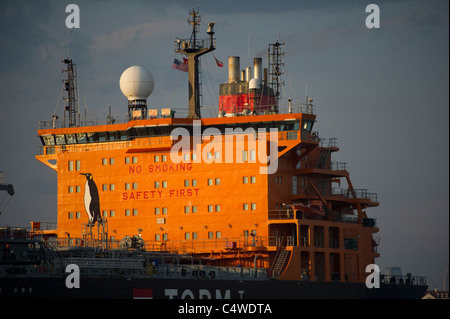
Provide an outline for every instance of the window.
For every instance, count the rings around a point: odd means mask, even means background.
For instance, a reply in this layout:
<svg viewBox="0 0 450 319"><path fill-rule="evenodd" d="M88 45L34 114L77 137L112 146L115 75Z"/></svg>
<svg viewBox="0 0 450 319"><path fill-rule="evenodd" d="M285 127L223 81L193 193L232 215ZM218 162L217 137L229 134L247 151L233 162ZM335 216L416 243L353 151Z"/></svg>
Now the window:
<svg viewBox="0 0 450 319"><path fill-rule="evenodd" d="M243 184L248 184L248 178L249 177L245 176L243 178Z"/></svg>
<svg viewBox="0 0 450 319"><path fill-rule="evenodd" d="M103 217L104 218L108 217L108 211L104 210L102 215Z"/></svg>
<svg viewBox="0 0 450 319"><path fill-rule="evenodd" d="M133 209L133 216L137 216L138 214L138 209Z"/></svg>
<svg viewBox="0 0 450 319"><path fill-rule="evenodd" d="M190 181L188 180L184 180L184 185L185 187L189 187Z"/></svg>
<svg viewBox="0 0 450 319"><path fill-rule="evenodd" d="M193 161L195 161L197 158L196 154L197 155L196 153L192 153L192 157L191 155Z"/></svg>
<svg viewBox="0 0 450 319"><path fill-rule="evenodd" d="M186 153L183 155L184 161L185 162L189 162L189 155L190 154Z"/></svg>
<svg viewBox="0 0 450 319"><path fill-rule="evenodd" d="M162 188L167 188L167 181L162 181Z"/></svg>
<svg viewBox="0 0 450 319"><path fill-rule="evenodd" d="M68 193L73 193L73 186L69 186L68 189Z"/></svg>
<svg viewBox="0 0 450 319"><path fill-rule="evenodd" d="M69 212L68 215L68 219L73 219L74 215L73 212Z"/></svg>
<svg viewBox="0 0 450 319"><path fill-rule="evenodd" d="M130 164L130 157L125 157L125 164Z"/></svg>
<svg viewBox="0 0 450 319"><path fill-rule="evenodd" d="M215 205L215 210L216 212L220 212L220 207L221 209L220 205Z"/></svg>
<svg viewBox="0 0 450 319"><path fill-rule="evenodd" d="M135 181L132 185L132 189L136 190L138 187L138 185Z"/></svg>
<svg viewBox="0 0 450 319"><path fill-rule="evenodd" d="M160 186L160 182L159 181L155 181L154 184L154 188L159 188Z"/></svg>
<svg viewBox="0 0 450 319"><path fill-rule="evenodd" d="M81 192L81 188L78 184L76 187L76 193L80 193Z"/></svg>
<svg viewBox="0 0 450 319"><path fill-rule="evenodd" d="M254 150L250 150L250 161L251 161L255 162L256 160L256 151Z"/></svg>
<svg viewBox="0 0 450 319"><path fill-rule="evenodd" d="M125 183L125 190L129 190L130 188L130 183Z"/></svg>
<svg viewBox="0 0 450 319"><path fill-rule="evenodd" d="M109 164L112 165L116 164L115 163L115 159L114 158L110 158L109 160Z"/></svg>
<svg viewBox="0 0 450 319"><path fill-rule="evenodd" d="M168 208L166 207L162 207L162 213L165 214L163 215L168 214Z"/></svg>
<svg viewBox="0 0 450 319"><path fill-rule="evenodd" d="M107 191L108 189L108 185L106 184L102 184L102 191Z"/></svg>
<svg viewBox="0 0 450 319"><path fill-rule="evenodd" d="M186 233L185 234L185 240L189 240L190 238L190 233L188 232Z"/></svg>
<svg viewBox="0 0 450 319"><path fill-rule="evenodd" d="M222 232L218 231L216 233L216 238L220 239L221 237L221 233Z"/></svg>
<svg viewBox="0 0 450 319"><path fill-rule="evenodd" d="M76 163L76 170L79 171L81 170L81 164L80 160L77 160Z"/></svg>
<svg viewBox="0 0 450 319"><path fill-rule="evenodd" d="M159 162L159 155L155 155L154 158L154 162Z"/></svg>
<svg viewBox="0 0 450 319"><path fill-rule="evenodd" d="M192 185L193 187L197 186L197 180L195 179L192 180Z"/></svg>
<svg viewBox="0 0 450 319"><path fill-rule="evenodd" d="M115 184L110 184L110 191L114 191L115 189Z"/></svg>
<svg viewBox="0 0 450 319"><path fill-rule="evenodd" d="M197 206L192 206L192 213L197 213Z"/></svg>
<svg viewBox="0 0 450 319"><path fill-rule="evenodd" d="M220 178L215 178L215 185L220 185Z"/></svg>
<svg viewBox="0 0 450 319"><path fill-rule="evenodd" d="M184 208L184 212L187 213L191 212L190 211L190 210L189 206L185 206Z"/></svg>
<svg viewBox="0 0 450 319"><path fill-rule="evenodd" d="M251 203L251 210L256 210L256 203Z"/></svg>
<svg viewBox="0 0 450 319"><path fill-rule="evenodd" d="M214 234L211 230L209 233L208 231L208 239L213 239L214 238Z"/></svg>
<svg viewBox="0 0 450 319"><path fill-rule="evenodd" d="M137 157L132 157L132 162L133 164L137 163Z"/></svg>
<svg viewBox="0 0 450 319"><path fill-rule="evenodd" d="M159 215L160 213L160 208L159 207L155 207L154 211L155 209L155 215Z"/></svg>
<svg viewBox="0 0 450 319"><path fill-rule="evenodd" d="M248 203L244 203L243 205L243 209L244 211L248 211Z"/></svg>
<svg viewBox="0 0 450 319"><path fill-rule="evenodd" d="M209 186L213 185L213 179L212 178L208 178L207 186L208 185Z"/></svg>
<svg viewBox="0 0 450 319"><path fill-rule="evenodd" d="M209 152L207 154L207 159L211 159L212 158L212 154L213 153Z"/></svg>
<svg viewBox="0 0 450 319"><path fill-rule="evenodd" d="M160 234L155 234L155 241L160 241L161 239L160 238Z"/></svg>
<svg viewBox="0 0 450 319"><path fill-rule="evenodd" d="M256 177L255 176L251 176L251 182L252 184L256 183Z"/></svg>
<svg viewBox="0 0 450 319"><path fill-rule="evenodd" d="M130 216L131 214L130 209L126 209L125 212L125 216Z"/></svg>
<svg viewBox="0 0 450 319"><path fill-rule="evenodd" d="M76 219L80 219L81 217L81 212L78 212L77 210L76 215Z"/></svg>
<svg viewBox="0 0 450 319"><path fill-rule="evenodd" d="M108 160L106 158L102 158L102 165L107 165L108 164Z"/></svg>
<svg viewBox="0 0 450 319"><path fill-rule="evenodd" d="M163 235L163 240L166 241L168 240L168 235L169 234L165 233Z"/></svg>
<svg viewBox="0 0 450 319"><path fill-rule="evenodd" d="M248 153L245 149L242 154L242 161L244 162L248 160Z"/></svg>
<svg viewBox="0 0 450 319"><path fill-rule="evenodd" d="M73 161L68 161L68 169L69 171L73 171L74 169L74 165Z"/></svg>
<svg viewBox="0 0 450 319"><path fill-rule="evenodd" d="M115 215L115 210L110 210L110 217L114 217Z"/></svg>
<svg viewBox="0 0 450 319"><path fill-rule="evenodd" d="M215 159L220 159L220 152L215 152L215 156L214 154Z"/></svg>
<svg viewBox="0 0 450 319"><path fill-rule="evenodd" d="M197 237L197 232L193 232L192 235L192 239L195 239L193 240L197 239L198 235Z"/></svg>
<svg viewBox="0 0 450 319"><path fill-rule="evenodd" d="M213 205L208 205L208 212L213 212Z"/></svg>
<svg viewBox="0 0 450 319"><path fill-rule="evenodd" d="M162 155L162 162L166 162L167 160L167 155Z"/></svg>

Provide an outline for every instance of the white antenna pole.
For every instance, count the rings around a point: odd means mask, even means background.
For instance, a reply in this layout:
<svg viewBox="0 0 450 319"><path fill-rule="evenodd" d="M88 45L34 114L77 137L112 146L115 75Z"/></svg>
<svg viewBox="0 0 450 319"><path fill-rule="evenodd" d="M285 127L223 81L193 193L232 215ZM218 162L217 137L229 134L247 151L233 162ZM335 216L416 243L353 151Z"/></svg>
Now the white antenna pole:
<svg viewBox="0 0 450 319"><path fill-rule="evenodd" d="M306 103L308 106L308 87L306 83Z"/></svg>
<svg viewBox="0 0 450 319"><path fill-rule="evenodd" d="M248 62L247 62L249 66L251 64L250 51L250 35L248 35ZM247 79L247 81L250 81L250 79Z"/></svg>

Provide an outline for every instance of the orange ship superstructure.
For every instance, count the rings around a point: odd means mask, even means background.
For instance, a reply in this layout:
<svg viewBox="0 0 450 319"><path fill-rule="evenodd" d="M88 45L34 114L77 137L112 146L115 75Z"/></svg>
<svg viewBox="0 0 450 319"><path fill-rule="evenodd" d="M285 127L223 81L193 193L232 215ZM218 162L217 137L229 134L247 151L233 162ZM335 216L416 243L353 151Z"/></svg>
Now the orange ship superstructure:
<svg viewBox="0 0 450 319"><path fill-rule="evenodd" d="M117 124L111 116L105 125L85 125L71 111L75 100L74 69L71 60L65 59L67 67L68 120L61 122L54 121L38 130L43 147L37 159L57 172L58 188L57 229L46 234L56 236L60 244L82 246L95 241L113 247L138 242L146 249L184 253L199 257L211 265L265 268L271 276L283 280L336 281L364 282L367 275L364 268L378 257L375 219L367 217L366 208L378 206L376 194L354 188L345 163L332 161L332 154L338 150L336 139L322 139L312 130L316 117L310 100L305 104L289 108L289 113L279 114L279 82L272 80L281 74L270 72L276 68L276 59L269 53L269 70L263 70L259 59L255 59L254 72L239 73L238 58L229 58L229 80L220 87L219 114L217 118L204 118L200 116L198 69L198 57L215 49L213 24L208 27L209 40L196 40L197 22L194 11L192 15L193 35L190 40L176 39L176 51L188 57L190 91L188 118L178 118L169 110L148 110L145 98L154 89L146 87L143 94L128 94L128 119ZM151 83L152 78L139 69L132 69L134 80ZM281 45L278 41L270 47L278 49ZM41 231L36 223L33 231ZM121 88L128 84L121 80Z"/></svg>

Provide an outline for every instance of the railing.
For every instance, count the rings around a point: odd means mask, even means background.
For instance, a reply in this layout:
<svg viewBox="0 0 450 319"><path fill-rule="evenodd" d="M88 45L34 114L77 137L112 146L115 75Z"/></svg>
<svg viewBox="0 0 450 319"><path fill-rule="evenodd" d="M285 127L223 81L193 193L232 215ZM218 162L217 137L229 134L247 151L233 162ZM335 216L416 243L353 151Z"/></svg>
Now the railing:
<svg viewBox="0 0 450 319"><path fill-rule="evenodd" d="M84 121L80 121L77 126L88 126L107 125L123 123L127 123L130 119L128 114L122 114L113 116L109 115L99 117L85 118L84 117ZM64 121L64 120L55 120L57 121L50 120L46 121L42 120L38 122L38 130L47 129L64 128L68 128L69 126L68 120Z"/></svg>
<svg viewBox="0 0 450 319"><path fill-rule="evenodd" d="M321 137L319 146L321 147L332 148L336 148L337 146L337 138L322 138Z"/></svg>
<svg viewBox="0 0 450 319"><path fill-rule="evenodd" d="M211 47L215 47L216 45L216 40L217 39L213 38L211 43L211 38L204 38L196 39L194 44L190 39L179 39L177 38L174 43L175 47L175 51L194 49L200 49L204 48L207 49Z"/></svg>
<svg viewBox="0 0 450 319"><path fill-rule="evenodd" d="M282 210L269 210L268 213L268 219L271 220L280 220L293 219L296 217L294 211L289 209L286 209Z"/></svg>
<svg viewBox="0 0 450 319"><path fill-rule="evenodd" d="M163 264L149 270L149 274L156 277L175 278L192 278L196 279L200 278L223 279L240 279L244 278L248 280L255 279L267 279L267 270L263 268L226 267L220 267L214 266L214 267L203 265L174 265Z"/></svg>
<svg viewBox="0 0 450 319"><path fill-rule="evenodd" d="M254 249L265 249L268 247L278 247L282 239L286 242L286 246L295 246L297 239L295 236L288 236L284 237L270 236L266 237L258 236L251 236L249 237L224 238L222 239L201 239L173 241L144 241L143 250L159 252L182 253L196 253L216 251L256 248ZM48 238L47 245L53 249L80 248L86 247L91 248L99 248L117 250L125 249L120 243L120 241L112 241L100 240L96 238Z"/></svg>
<svg viewBox="0 0 450 319"><path fill-rule="evenodd" d="M333 188L332 187L330 196L337 196L347 198L370 199L369 200L373 202L378 202L376 193L369 193L367 189L354 189L355 195L354 197L352 191L348 188Z"/></svg>
<svg viewBox="0 0 450 319"><path fill-rule="evenodd" d="M353 193L350 188L328 188L320 193L324 196L338 197L350 199L367 199L373 202L377 203L378 201L377 197L377 193L369 193L367 189L354 189L355 195L353 197ZM316 193L312 187L306 186L308 187L299 187L298 195L303 196L301 195L307 196L311 195L316 197Z"/></svg>
<svg viewBox="0 0 450 319"><path fill-rule="evenodd" d="M31 222L31 231L42 231L53 230L57 230L57 222Z"/></svg>
<svg viewBox="0 0 450 319"><path fill-rule="evenodd" d="M159 136L155 137L150 137L138 138L133 140L125 141L105 141L109 143L101 142L88 142L81 144L59 145L45 146L38 146L38 155L47 155L68 152L98 151L111 150L115 150L133 147L144 147L146 146L151 147L166 146L174 144L174 141L171 141L170 136Z"/></svg>
<svg viewBox="0 0 450 319"><path fill-rule="evenodd" d="M323 169L327 170L338 171L346 171L347 169L347 163L343 162L332 161L330 162L325 163ZM315 168L318 162L318 160L310 160L306 161L302 161L302 164L299 169L302 169Z"/></svg>
<svg viewBox="0 0 450 319"><path fill-rule="evenodd" d="M381 283L387 284L408 285L427 285L427 280L425 276L412 276L409 274L405 275L407 276L393 275L381 275Z"/></svg>

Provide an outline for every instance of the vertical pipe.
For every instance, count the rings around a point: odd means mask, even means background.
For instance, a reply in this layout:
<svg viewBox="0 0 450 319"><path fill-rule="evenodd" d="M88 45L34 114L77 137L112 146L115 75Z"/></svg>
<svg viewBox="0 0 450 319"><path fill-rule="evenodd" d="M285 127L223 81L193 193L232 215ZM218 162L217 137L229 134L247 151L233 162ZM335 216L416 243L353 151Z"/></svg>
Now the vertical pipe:
<svg viewBox="0 0 450 319"><path fill-rule="evenodd" d="M234 83L239 82L240 68L240 66L239 57L235 56L231 56L230 58L229 56L229 83Z"/></svg>
<svg viewBox="0 0 450 319"><path fill-rule="evenodd" d="M262 80L262 58L254 58L254 78L259 79L257 80Z"/></svg>
<svg viewBox="0 0 450 319"><path fill-rule="evenodd" d="M246 67L246 80L249 81L252 79L252 74L251 67Z"/></svg>
<svg viewBox="0 0 450 319"><path fill-rule="evenodd" d="M268 69L266 68L264 68L264 84L265 86L269 85L267 83L268 77L267 73Z"/></svg>

